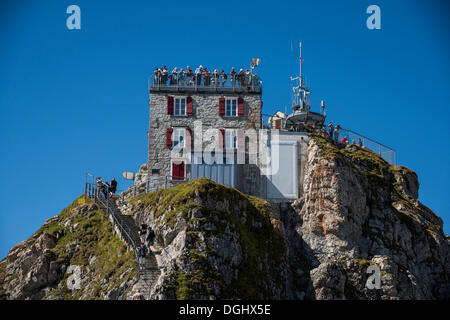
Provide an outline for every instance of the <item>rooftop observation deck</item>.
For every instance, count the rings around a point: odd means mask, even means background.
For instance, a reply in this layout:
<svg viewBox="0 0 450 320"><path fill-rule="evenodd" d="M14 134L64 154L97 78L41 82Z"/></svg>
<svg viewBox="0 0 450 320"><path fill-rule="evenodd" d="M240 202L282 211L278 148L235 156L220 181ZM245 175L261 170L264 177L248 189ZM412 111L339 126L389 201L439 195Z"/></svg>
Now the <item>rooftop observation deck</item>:
<svg viewBox="0 0 450 320"><path fill-rule="evenodd" d="M208 93L227 93L250 94L262 95L262 82L256 74L253 74L249 77L238 77L236 73L234 81L231 74L226 74L227 79L223 80L221 77L215 78L211 76L205 79L206 78L202 76L199 80L195 75L191 76L177 74L176 77L170 78L170 73L166 80L159 76L153 76L149 77L148 84L150 93L185 93L189 92Z"/></svg>

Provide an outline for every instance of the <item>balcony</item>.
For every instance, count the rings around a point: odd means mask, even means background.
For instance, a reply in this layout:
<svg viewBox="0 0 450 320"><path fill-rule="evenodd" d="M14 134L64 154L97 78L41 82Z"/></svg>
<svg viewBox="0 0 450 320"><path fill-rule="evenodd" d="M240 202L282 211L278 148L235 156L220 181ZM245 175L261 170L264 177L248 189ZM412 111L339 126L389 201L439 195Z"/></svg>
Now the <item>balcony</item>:
<svg viewBox="0 0 450 320"><path fill-rule="evenodd" d="M166 92L172 93L177 92L222 93L237 93L262 94L262 82L257 74L253 74L248 77L234 74L234 80L232 74L226 74L227 78L225 79L219 74L217 78L213 76L207 77L202 76L198 78L196 75L186 75L185 73L181 74L170 74L165 77L158 75L150 76L148 82L150 93L159 92L163 93Z"/></svg>

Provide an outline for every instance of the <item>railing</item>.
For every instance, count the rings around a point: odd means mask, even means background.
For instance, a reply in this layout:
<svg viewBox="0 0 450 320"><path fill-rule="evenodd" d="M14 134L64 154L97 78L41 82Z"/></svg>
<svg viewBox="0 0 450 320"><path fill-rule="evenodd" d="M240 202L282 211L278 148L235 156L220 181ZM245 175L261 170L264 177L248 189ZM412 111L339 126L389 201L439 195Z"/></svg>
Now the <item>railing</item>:
<svg viewBox="0 0 450 320"><path fill-rule="evenodd" d="M348 129L341 128L339 131L339 135L337 138L334 131L333 135L333 139L338 143L342 143L345 137L345 143L349 143L349 144L353 143L371 150L379 155L390 164L396 164L396 152L395 150L376 141L353 131ZM324 129L328 134L328 128L326 127Z"/></svg>
<svg viewBox="0 0 450 320"><path fill-rule="evenodd" d="M94 176L90 174L86 174L85 191L85 195L92 199L101 206L112 219L113 225L113 231L117 225L120 231L120 235L125 238L127 243L132 246L134 254L136 260L137 270L137 277L135 282L131 286L135 283L140 280L140 272L138 254L137 245L133 239L131 235L131 229L126 225L118 218L118 214L114 208L110 205L110 201L104 197L101 191L96 186L93 182L88 182L88 177L93 177L92 181L94 181ZM119 300L122 295L118 292L115 299ZM127 288L123 288L123 295L129 286L124 286Z"/></svg>
<svg viewBox="0 0 450 320"><path fill-rule="evenodd" d="M188 74L184 72L182 73L172 73L174 72L164 75L159 73L149 77L149 88L163 88L167 87L182 88L244 88L254 90L262 88L262 81L260 80L258 75L254 74L247 75L243 74L216 74L210 73L210 75L206 76L202 74Z"/></svg>

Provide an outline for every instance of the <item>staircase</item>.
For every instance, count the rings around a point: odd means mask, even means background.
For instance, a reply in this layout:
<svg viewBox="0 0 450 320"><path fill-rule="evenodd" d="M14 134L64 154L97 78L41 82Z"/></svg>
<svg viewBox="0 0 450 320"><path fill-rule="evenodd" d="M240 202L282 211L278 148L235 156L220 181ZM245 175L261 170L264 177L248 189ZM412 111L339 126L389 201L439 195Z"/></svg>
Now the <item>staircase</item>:
<svg viewBox="0 0 450 320"><path fill-rule="evenodd" d="M152 288L158 279L160 274L160 269L157 262L156 255L160 252L154 252L152 247L153 250L150 250L145 258L144 269L140 271L140 278L128 293L127 295L127 299L132 299L135 297L145 298L149 299L149 295Z"/></svg>
<svg viewBox="0 0 450 320"><path fill-rule="evenodd" d="M113 228L122 241L126 243L128 247L134 251L138 270L137 278L135 283L131 285L131 289L125 287L123 291L127 290L126 294L118 294L117 299L133 299L133 297L138 296L142 299L148 299L151 289L158 279L160 272L156 255L160 254L159 250L153 247L151 251L149 248L145 261L143 270L139 270L137 250L142 243L139 234L139 228L132 216L122 214L116 204L116 200L119 200L118 196L112 196L111 198L105 199L101 196L97 196L95 187L89 186L91 184L86 181L85 194L94 199L96 202L110 218L113 224Z"/></svg>

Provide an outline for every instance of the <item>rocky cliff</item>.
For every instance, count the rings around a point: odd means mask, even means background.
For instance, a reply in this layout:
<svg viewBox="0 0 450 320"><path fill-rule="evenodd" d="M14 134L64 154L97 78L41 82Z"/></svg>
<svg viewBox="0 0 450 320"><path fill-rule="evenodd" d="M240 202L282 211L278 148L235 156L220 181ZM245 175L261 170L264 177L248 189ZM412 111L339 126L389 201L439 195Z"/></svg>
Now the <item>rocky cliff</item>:
<svg viewBox="0 0 450 320"><path fill-rule="evenodd" d="M80 197L58 215L46 221L42 227L27 240L16 245L9 252L6 258L0 262L0 299L115 299L121 288L132 283L137 271L133 253L127 250L126 245L114 234L111 223L103 211L89 199Z"/></svg>
<svg viewBox="0 0 450 320"><path fill-rule="evenodd" d="M131 217L138 223L146 222L156 231L155 247L161 248L155 255L159 269L149 288L131 288L130 292L147 291L151 299L450 299L450 238L443 233L443 221L417 200L419 183L415 173L404 167L390 165L370 150L354 145L334 145L322 131L311 134L303 184L303 197L291 203L271 204L206 179L194 180L172 188L128 198L125 203L118 203L122 213ZM10 299L112 299L120 288L133 284L136 273L134 257L114 234L109 221L97 206L80 198L58 216L51 219L30 239L14 247L0 264L0 297ZM368 268L372 265L380 269L380 289L370 289ZM79 288L72 286L74 273L79 274Z"/></svg>

